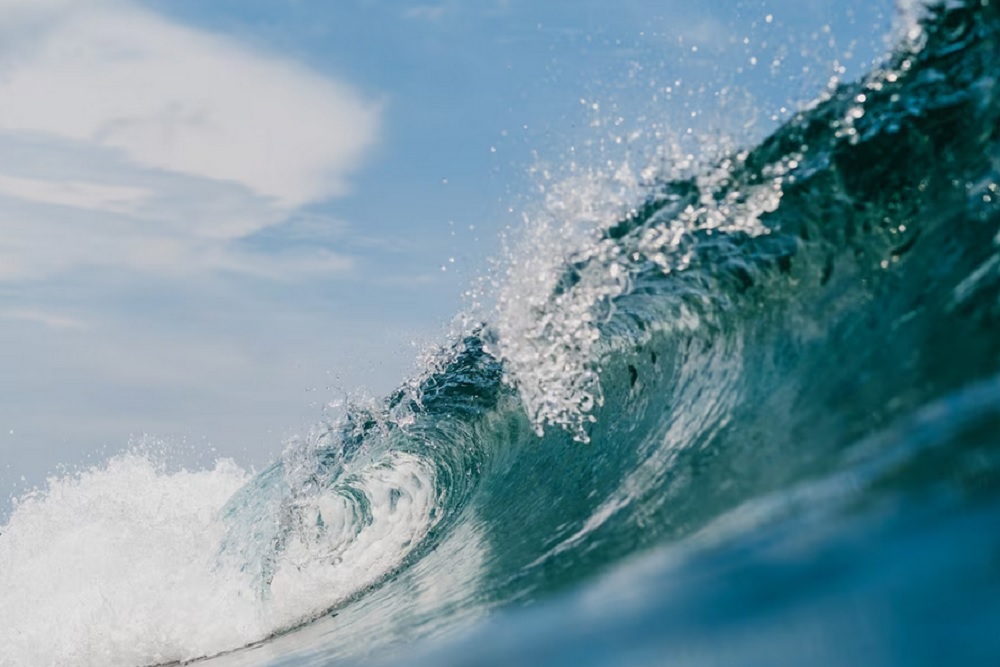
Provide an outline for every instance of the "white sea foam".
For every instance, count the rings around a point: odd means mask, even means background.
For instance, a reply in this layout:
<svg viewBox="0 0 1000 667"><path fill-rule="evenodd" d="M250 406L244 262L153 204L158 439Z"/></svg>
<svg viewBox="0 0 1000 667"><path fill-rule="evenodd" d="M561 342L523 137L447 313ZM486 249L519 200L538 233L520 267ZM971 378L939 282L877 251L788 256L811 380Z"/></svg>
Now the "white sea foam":
<svg viewBox="0 0 1000 667"><path fill-rule="evenodd" d="M81 474L51 480L48 489L20 499L0 534L0 666L48 665L113 667L189 659L235 648L265 637L329 607L390 573L427 531L433 498L433 477L418 458L399 455L358 473L358 485L369 499L371 520L338 548L336 556L323 549L330 546L293 538L273 580L271 594L263 600L249 575L219 561L219 547L226 530L218 512L234 492L248 480L248 473L229 462L219 462L212 471L167 473L146 455L126 454ZM315 505L324 509L328 524L336 523L336 498L317 498Z"/></svg>

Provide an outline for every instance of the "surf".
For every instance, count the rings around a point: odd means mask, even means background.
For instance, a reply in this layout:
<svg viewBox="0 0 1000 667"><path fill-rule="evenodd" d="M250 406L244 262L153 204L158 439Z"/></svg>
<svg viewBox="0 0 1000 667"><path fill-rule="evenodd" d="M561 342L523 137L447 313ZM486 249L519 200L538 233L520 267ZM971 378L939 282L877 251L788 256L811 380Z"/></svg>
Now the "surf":
<svg viewBox="0 0 1000 667"><path fill-rule="evenodd" d="M470 322L427 360L423 369L384 400L348 405L342 418L288 443L278 461L254 476L228 463L202 473L172 472L131 454L20 500L0 533L1 644L14 662L126 665L193 660L257 644L246 660L393 659L410 645L429 651L426 663L463 661L434 642L496 615L529 647L560 652L559 640L588 646L598 641L562 622L542 619L551 637L532 635L530 606L548 604L586 626L623 624L638 645L660 646L659 620L697 607L698 592L682 592L671 602L653 601L682 574L703 572L706 552L718 555L728 576L704 583L707 600L723 601L739 567L765 568L757 542L769 529L815 532L869 506L897 503L899 512L870 530L877 549L922 536L893 524L928 515L926 494L943 493L945 506L983 530L996 515L1000 339L1000 99L1000 6L989 0L914 3L900 42L885 62L856 82L838 85L753 148L727 150L656 175L606 222L560 243L559 229L530 228L506 273L491 317ZM641 613L633 618L609 587L616 577L629 582ZM948 550L921 564L923 573L963 560ZM971 545L970 533L928 520L932 529ZM607 611L579 619L589 594ZM694 638L712 633L712 625L692 628ZM854 585L865 594L863 567ZM60 628L41 619L61 615Z"/></svg>

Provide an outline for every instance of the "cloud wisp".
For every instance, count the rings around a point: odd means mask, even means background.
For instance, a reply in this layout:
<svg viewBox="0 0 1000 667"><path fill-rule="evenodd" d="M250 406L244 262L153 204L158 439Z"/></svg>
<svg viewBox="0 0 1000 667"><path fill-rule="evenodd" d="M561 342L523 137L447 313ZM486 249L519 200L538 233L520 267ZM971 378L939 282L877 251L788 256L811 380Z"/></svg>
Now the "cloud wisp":
<svg viewBox="0 0 1000 667"><path fill-rule="evenodd" d="M276 273L265 252L251 258L232 243L281 222L300 207L342 195L378 139L380 106L349 86L290 61L257 52L235 40L178 24L128 3L0 0L0 59L0 253L0 282L37 278L88 266L149 271L248 270L261 274ZM326 253L323 262L302 258L317 270L345 270L351 261Z"/></svg>

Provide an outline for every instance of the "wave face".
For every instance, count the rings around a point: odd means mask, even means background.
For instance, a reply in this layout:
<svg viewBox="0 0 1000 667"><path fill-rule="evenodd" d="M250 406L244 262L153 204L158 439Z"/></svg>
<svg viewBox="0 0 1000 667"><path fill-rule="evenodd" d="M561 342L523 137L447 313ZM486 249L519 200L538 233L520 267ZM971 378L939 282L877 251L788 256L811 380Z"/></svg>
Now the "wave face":
<svg viewBox="0 0 1000 667"><path fill-rule="evenodd" d="M350 407L342 420L290 445L279 460L254 478L226 466L197 478L152 472L142 459L125 458L21 502L0 537L1 590L15 592L0 601L0 664L148 664L218 654L251 643L257 647L216 658L216 664L320 664L367 659L425 664L734 664L888 664L993 663L1000 658L1000 530L1000 38L1000 5L992 0L951 1L914 6L912 30L886 63L856 83L840 86L751 150L733 151L700 169L653 182L627 214L560 253L540 249L513 266L493 321L472 327L428 363L428 369L379 404ZM89 552L66 577L50 535L72 535L72 517L112 517L118 509L101 507L102 487L124 480L148 512L129 534L166 552L119 597L112 586L91 590L88 606L65 597L80 578L102 576L108 560ZM17 607L39 589L24 574L45 558L69 619L58 627ZM184 487L192 506L165 513L157 507ZM475 624L470 638L443 644L436 639ZM156 529L174 536L167 543L145 536Z"/></svg>

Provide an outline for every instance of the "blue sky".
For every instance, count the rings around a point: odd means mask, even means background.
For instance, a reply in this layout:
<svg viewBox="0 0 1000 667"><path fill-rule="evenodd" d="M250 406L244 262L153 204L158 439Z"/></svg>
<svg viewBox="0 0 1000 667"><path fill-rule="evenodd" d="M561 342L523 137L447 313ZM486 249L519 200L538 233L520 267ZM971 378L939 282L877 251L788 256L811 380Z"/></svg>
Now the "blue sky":
<svg viewBox="0 0 1000 667"><path fill-rule="evenodd" d="M0 491L37 483L55 469L121 449L142 433L260 465L277 455L283 439L319 420L323 404L361 386L380 395L405 378L423 343L441 340L447 321L463 307L462 294L499 251L500 232L518 226L537 198L538 164L554 165L557 179L570 163L605 171L624 159L639 161L656 147L656 133L723 132L746 142L774 127L774 116L816 96L836 72L855 77L884 49L893 3L825 0L723 1L468 0L421 3L368 0L0 0Z"/></svg>

